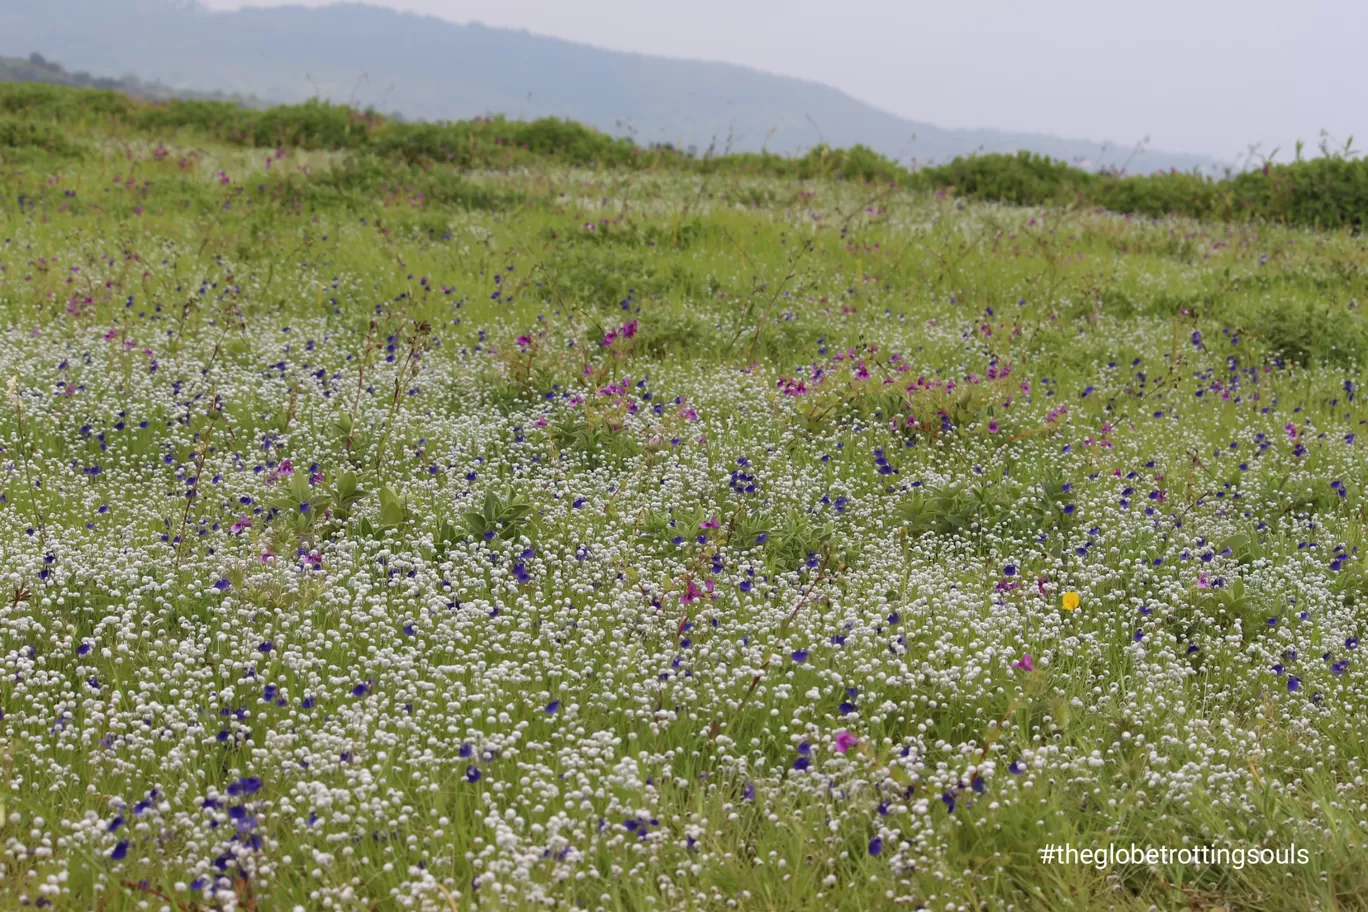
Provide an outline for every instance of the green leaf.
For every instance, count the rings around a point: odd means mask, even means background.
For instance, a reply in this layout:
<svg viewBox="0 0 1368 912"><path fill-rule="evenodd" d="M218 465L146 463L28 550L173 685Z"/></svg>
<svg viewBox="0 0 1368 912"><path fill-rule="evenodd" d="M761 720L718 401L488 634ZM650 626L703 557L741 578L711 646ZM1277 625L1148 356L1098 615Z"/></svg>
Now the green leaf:
<svg viewBox="0 0 1368 912"><path fill-rule="evenodd" d="M382 527L392 528L402 525L407 517L406 504L402 496L387 485L383 487L380 493L380 504L381 508L380 517Z"/></svg>

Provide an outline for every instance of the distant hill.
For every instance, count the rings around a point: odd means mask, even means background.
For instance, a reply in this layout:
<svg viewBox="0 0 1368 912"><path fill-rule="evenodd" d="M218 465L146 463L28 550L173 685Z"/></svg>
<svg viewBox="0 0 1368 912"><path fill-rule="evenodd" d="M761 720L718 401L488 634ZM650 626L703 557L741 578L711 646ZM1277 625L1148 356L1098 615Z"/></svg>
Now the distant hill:
<svg viewBox="0 0 1368 912"><path fill-rule="evenodd" d="M165 85L159 82L146 82L132 74L116 78L98 77L82 71L69 72L56 62L46 60L39 54L35 53L24 59L0 56L0 82L33 82L82 88L118 91L137 98L151 101L177 98L197 100L230 101L246 107L260 108L266 106L266 102L253 96L244 96L216 91L195 91Z"/></svg>
<svg viewBox="0 0 1368 912"><path fill-rule="evenodd" d="M215 12L178 0L4 0L0 5L0 53L23 58L34 52L100 73L135 73L160 85L290 102L315 96L428 120L460 119L498 113L521 119L557 115L647 144L670 143L684 148L797 153L823 142L839 148L861 143L902 162L942 162L959 155L1025 149L1065 161L1145 173L1169 169L1214 171L1218 164L1210 158L1057 137L983 129L953 130L899 118L823 84L769 74L741 66L622 53L516 30L463 25L362 4L342 4L319 8L284 7Z"/></svg>

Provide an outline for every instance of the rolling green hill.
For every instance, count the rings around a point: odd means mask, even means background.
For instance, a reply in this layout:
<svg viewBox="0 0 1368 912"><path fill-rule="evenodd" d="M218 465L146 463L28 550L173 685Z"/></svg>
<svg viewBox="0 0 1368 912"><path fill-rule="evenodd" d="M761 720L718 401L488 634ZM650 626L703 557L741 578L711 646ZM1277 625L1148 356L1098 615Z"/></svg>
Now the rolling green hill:
<svg viewBox="0 0 1368 912"><path fill-rule="evenodd" d="M685 148L800 153L822 143L838 148L862 144L898 161L944 162L958 155L1027 150L1071 163L1085 158L1094 166L1128 166L1130 171L1213 169L1216 163L1204 157L1143 150L1133 155L1129 146L1035 134L980 130L951 130L894 116L825 85L732 65L616 52L514 30L465 25L359 4L343 4L314 9L282 7L222 13L170 0L8 0L0 6L0 53L24 57L33 51L100 74L135 72L142 78L197 91L221 91L291 103L314 97L399 112L411 119L447 120L494 114L523 119L551 116L577 121L614 135L629 135L644 144L669 142Z"/></svg>

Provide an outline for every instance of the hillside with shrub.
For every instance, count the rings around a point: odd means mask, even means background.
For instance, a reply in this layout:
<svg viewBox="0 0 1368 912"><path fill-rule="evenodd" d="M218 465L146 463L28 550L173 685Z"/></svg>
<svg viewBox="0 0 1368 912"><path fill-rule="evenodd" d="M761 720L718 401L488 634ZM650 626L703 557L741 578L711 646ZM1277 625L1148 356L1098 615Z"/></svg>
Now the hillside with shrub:
<svg viewBox="0 0 1368 912"><path fill-rule="evenodd" d="M884 183L968 199L1031 206L1100 207L1117 213L1153 217L1170 214L1229 221L1265 221L1294 226L1362 231L1368 220L1368 161L1347 151L1216 177L1177 171L1143 175L1092 172L1028 152L960 157L946 164L911 170L862 145L840 150L822 146L794 158L771 153L695 154L666 145L643 146L558 117L524 121L499 117L450 122L409 122L318 100L256 109L238 101L191 99L144 100L121 92L36 83L0 83L0 157L21 160L34 154L91 155L109 138L136 136L181 142L212 141L242 148L294 148L349 153L348 167L362 167L371 160L417 168L516 169L545 164L611 169Z"/></svg>

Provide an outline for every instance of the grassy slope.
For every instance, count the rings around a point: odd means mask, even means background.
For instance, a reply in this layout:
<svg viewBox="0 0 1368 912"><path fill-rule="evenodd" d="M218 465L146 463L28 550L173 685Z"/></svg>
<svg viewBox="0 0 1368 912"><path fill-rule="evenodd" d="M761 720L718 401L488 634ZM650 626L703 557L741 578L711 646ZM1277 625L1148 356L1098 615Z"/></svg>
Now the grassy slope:
<svg viewBox="0 0 1368 912"><path fill-rule="evenodd" d="M254 821L224 865L224 903L249 880L259 908L418 902L492 905L495 883L515 909L538 895L591 907L885 908L896 898L937 908L1358 908L1368 905L1362 874L1363 671L1345 642L1363 631L1362 500L1368 465L1357 440L1368 252L1351 235L979 205L882 184L715 173L572 169L510 152L511 170L476 170L225 141L186 128L123 127L26 145L0 168L0 367L17 381L0 423L7 460L0 549L7 572L0 732L8 789L3 895L36 897L46 876L69 870L58 905L135 908L140 881L188 906L212 900L175 887L216 873L238 805ZM1045 842L1179 844L1312 846L1309 865L1098 870L1038 864ZM344 517L301 514L300 500L343 499L348 469L366 492ZM528 538L484 543L485 504ZM655 398L596 394L628 375ZM704 578L717 581L719 601L679 599ZM838 728L863 742L844 758L829 747ZM253 472L290 457L295 481ZM800 741L812 742L811 770L791 773ZM228 793L243 776L262 776L260 792ZM1079 612L1059 610L1063 590L1082 593ZM1010 668L1024 651L1036 655L1035 673ZM637 334L601 344L631 318ZM640 812L647 839L622 826ZM780 394L798 376L806 396Z"/></svg>

